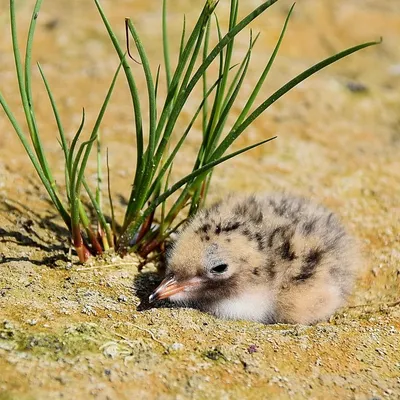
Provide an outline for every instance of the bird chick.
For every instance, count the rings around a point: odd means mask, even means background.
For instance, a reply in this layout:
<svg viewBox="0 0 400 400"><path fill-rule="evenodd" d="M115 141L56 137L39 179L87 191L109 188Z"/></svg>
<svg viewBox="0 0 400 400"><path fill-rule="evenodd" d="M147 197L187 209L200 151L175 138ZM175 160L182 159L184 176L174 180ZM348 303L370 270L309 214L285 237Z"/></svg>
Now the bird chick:
<svg viewBox="0 0 400 400"><path fill-rule="evenodd" d="M232 196L206 210L200 211L179 234L167 255L166 277L149 298L150 302L167 298L174 302L199 309L222 318L251 320L266 323L289 323L312 324L329 318L344 301L351 290L359 263L357 248L352 238L347 234L335 215L328 210L305 199L285 194L272 194L263 196L236 197Z"/></svg>

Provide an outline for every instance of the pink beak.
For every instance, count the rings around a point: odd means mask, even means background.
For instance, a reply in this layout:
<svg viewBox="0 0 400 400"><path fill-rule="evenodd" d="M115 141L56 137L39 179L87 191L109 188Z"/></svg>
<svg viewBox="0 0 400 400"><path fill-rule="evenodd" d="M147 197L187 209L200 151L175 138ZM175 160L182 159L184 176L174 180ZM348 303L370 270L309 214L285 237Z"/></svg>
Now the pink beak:
<svg viewBox="0 0 400 400"><path fill-rule="evenodd" d="M180 282L177 281L174 276L170 276L165 278L149 297L149 301L150 303L154 302L158 300L164 299L181 292L190 290L192 288L201 284L201 279L196 277L186 281Z"/></svg>

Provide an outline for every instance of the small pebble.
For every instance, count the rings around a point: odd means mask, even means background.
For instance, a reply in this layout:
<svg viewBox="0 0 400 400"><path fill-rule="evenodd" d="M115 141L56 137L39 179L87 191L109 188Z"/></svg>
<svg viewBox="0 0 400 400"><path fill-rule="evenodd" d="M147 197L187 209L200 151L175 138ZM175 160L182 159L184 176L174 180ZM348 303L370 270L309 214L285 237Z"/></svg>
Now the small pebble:
<svg viewBox="0 0 400 400"><path fill-rule="evenodd" d="M82 308L82 313L88 315L97 315L97 312L96 311L92 306L88 305L84 305L83 310Z"/></svg>
<svg viewBox="0 0 400 400"><path fill-rule="evenodd" d="M121 302L127 302L127 300L128 300L126 296L121 294L120 296L119 294L118 301Z"/></svg>
<svg viewBox="0 0 400 400"><path fill-rule="evenodd" d="M12 323L9 321L5 320L4 319L3 324L4 329L9 330L15 329L14 328L14 327Z"/></svg>
<svg viewBox="0 0 400 400"><path fill-rule="evenodd" d="M258 347L254 344L253 344L249 346L247 350L250 354L252 354L258 351Z"/></svg>
<svg viewBox="0 0 400 400"><path fill-rule="evenodd" d="M184 345L180 343L175 342L175 343L172 344L171 347L172 350L177 351L182 350L184 347Z"/></svg>
<svg viewBox="0 0 400 400"><path fill-rule="evenodd" d="M351 81L346 84L346 86L351 92L356 93L362 93L368 91L368 87L362 83L358 82Z"/></svg>

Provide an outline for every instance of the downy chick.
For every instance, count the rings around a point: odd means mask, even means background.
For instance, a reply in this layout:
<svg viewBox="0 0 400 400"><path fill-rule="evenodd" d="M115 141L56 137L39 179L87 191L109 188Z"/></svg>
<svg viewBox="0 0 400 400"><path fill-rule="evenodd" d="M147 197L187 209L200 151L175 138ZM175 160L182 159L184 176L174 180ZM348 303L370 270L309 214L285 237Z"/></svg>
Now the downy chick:
<svg viewBox="0 0 400 400"><path fill-rule="evenodd" d="M345 231L335 215L323 207L304 199L285 194L273 194L264 196L230 197L206 210L201 211L190 221L179 235L167 255L166 277L150 297L150 301L167 298L176 303L197 308L222 318L251 320L266 323L292 323L309 324L328 319L343 302L351 290L359 263L357 249L353 240Z"/></svg>

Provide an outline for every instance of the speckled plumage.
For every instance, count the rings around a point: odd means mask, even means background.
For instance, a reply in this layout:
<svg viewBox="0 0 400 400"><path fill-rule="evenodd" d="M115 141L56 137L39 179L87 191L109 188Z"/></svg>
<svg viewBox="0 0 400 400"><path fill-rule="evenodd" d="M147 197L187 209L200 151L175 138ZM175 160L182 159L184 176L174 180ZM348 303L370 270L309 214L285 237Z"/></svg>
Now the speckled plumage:
<svg viewBox="0 0 400 400"><path fill-rule="evenodd" d="M348 235L335 215L328 210L305 199L285 194L271 194L262 196L232 196L206 210L200 211L181 231L167 256L167 277L151 299L168 297L175 302L195 307L223 318L246 319L267 323L280 322L309 324L328 319L343 302L351 290L359 263L357 248L352 238Z"/></svg>

